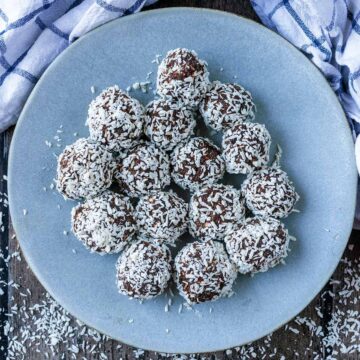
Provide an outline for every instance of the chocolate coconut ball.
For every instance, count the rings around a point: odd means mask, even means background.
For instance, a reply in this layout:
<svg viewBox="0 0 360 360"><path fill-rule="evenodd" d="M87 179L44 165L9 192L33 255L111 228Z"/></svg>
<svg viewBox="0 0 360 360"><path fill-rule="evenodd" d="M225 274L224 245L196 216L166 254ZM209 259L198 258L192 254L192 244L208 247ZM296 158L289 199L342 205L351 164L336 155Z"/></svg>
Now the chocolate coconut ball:
<svg viewBox="0 0 360 360"><path fill-rule="evenodd" d="M243 122L245 123L239 123L226 130L223 136L222 145L223 150L222 154L226 164L226 169L228 173L241 174L247 174L268 164L269 158L269 154L271 142L271 137L265 126L257 123Z"/></svg>
<svg viewBox="0 0 360 360"><path fill-rule="evenodd" d="M236 123L245 121L254 117L255 106L253 102L251 94L240 85L227 83L225 84L215 80L211 85L200 104L200 112L203 117L206 124L213 129L218 131L223 130L232 126Z"/></svg>
<svg viewBox="0 0 360 360"><path fill-rule="evenodd" d="M89 198L94 197L110 187L112 183L112 179L115 165L112 154L101 145L90 141L84 138L81 138L71 145L67 146L58 158L57 171L57 189L65 198L74 199Z"/></svg>
<svg viewBox="0 0 360 360"><path fill-rule="evenodd" d="M171 151L180 142L188 138L193 134L196 123L193 112L174 99L158 99L149 103L146 108L146 118L145 133L152 143L165 151Z"/></svg>
<svg viewBox="0 0 360 360"><path fill-rule="evenodd" d="M86 202L77 206L72 209L72 230L76 237L92 252L96 252L100 254L108 254L120 252L132 238L136 230L136 222L133 215L134 210L128 198L110 191L106 191L98 197L86 201Z"/></svg>
<svg viewBox="0 0 360 360"><path fill-rule="evenodd" d="M176 184L191 191L195 191L201 186L215 183L223 177L225 170L225 164L220 149L207 139L199 137L195 137L186 142L180 143L174 150L171 157L172 169L172 177Z"/></svg>
<svg viewBox="0 0 360 360"><path fill-rule="evenodd" d="M195 51L182 48L180 48L169 51L159 66L157 78L157 91L160 96L165 97L176 98L184 104L190 107L196 107L204 96L209 86L209 75L206 62L199 59Z"/></svg>
<svg viewBox="0 0 360 360"><path fill-rule="evenodd" d="M237 267L240 273L249 273L264 272L280 263L287 255L289 243L289 235L287 230L279 220L271 218L258 218L256 217L247 219L226 235L224 240L226 245L226 248L230 258Z"/></svg>
<svg viewBox="0 0 360 360"><path fill-rule="evenodd" d="M179 252L175 259L175 278L180 294L185 298L188 303L199 303L208 301L212 301L224 296L230 295L233 282L236 278L237 274L235 266L231 263L225 251L224 246L220 243L209 240L205 242L194 242L187 245Z"/></svg>
<svg viewBox="0 0 360 360"><path fill-rule="evenodd" d="M145 238L149 238L158 243L174 244L178 237L182 235L187 230L188 222L188 204L175 193L171 191L169 192L158 191L142 197L138 203L136 209L136 217L140 235Z"/></svg>
<svg viewBox="0 0 360 360"><path fill-rule="evenodd" d="M125 250L120 256L116 265L116 279L119 292L132 298L145 299L149 299L155 297L163 292L166 288L171 276L172 268L171 264L172 260L169 249L164 245L160 245L147 241L137 241Z"/></svg>
<svg viewBox="0 0 360 360"><path fill-rule="evenodd" d="M242 185L242 190L247 207L256 215L266 217L282 218L287 216L293 209L299 198L292 183L284 171L277 167L268 167L252 172Z"/></svg>
<svg viewBox="0 0 360 360"><path fill-rule="evenodd" d="M113 86L106 89L91 102L88 111L87 125L89 126L90 138L101 143L109 150L119 152L123 148L128 148L138 141L143 132L144 120L144 111L142 106L139 101L131 97L117 86Z"/></svg>
<svg viewBox="0 0 360 360"><path fill-rule="evenodd" d="M128 195L132 197L136 197L147 194L152 191L160 190L170 184L170 162L169 157L166 153L159 149L154 145L149 143L145 143L135 147L119 164L115 172L115 177L123 191Z"/></svg>
<svg viewBox="0 0 360 360"><path fill-rule="evenodd" d="M203 240L222 240L228 231L244 218L245 212L244 202L240 191L229 185L217 184L213 184L201 188L192 195L189 207L189 226L190 234L194 237Z"/></svg>

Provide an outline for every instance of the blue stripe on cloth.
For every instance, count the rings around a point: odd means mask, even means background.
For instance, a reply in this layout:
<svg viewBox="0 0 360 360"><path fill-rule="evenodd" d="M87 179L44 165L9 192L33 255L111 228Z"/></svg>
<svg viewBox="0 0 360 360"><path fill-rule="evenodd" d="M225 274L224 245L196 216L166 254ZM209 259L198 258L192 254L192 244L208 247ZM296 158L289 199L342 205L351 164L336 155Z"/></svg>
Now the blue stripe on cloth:
<svg viewBox="0 0 360 360"><path fill-rule="evenodd" d="M353 20L352 23L352 27L356 33L358 33L360 36L360 26L358 22L358 21L360 17L360 10L359 12Z"/></svg>
<svg viewBox="0 0 360 360"><path fill-rule="evenodd" d="M49 24L48 27L52 32L63 38L68 41L69 41L69 34L67 34L61 30L53 24Z"/></svg>
<svg viewBox="0 0 360 360"><path fill-rule="evenodd" d="M24 25L28 22L38 14L47 9L52 5L52 3L48 3L31 12L28 14L12 23L8 24L8 25L5 30L3 30L0 34L1 35L10 30L20 27Z"/></svg>
<svg viewBox="0 0 360 360"><path fill-rule="evenodd" d="M33 83L35 84L38 80L39 79L27 71L22 69L16 68L12 68L11 71L12 72L17 74L27 79ZM12 67L8 62L4 56L1 56L0 59L0 65L6 70L10 69Z"/></svg>
<svg viewBox="0 0 360 360"><path fill-rule="evenodd" d="M327 31L331 31L334 28L335 22L336 4L336 1L338 0L333 0L333 7L332 16L330 24L325 27L325 28Z"/></svg>
<svg viewBox="0 0 360 360"><path fill-rule="evenodd" d="M28 51L27 49L11 66L7 69L6 70L0 77L0 86L2 85L6 78L17 66L23 59L26 55ZM3 58L2 56L0 59Z"/></svg>
<svg viewBox="0 0 360 360"><path fill-rule="evenodd" d="M322 44L326 41L326 37L327 36L323 35L319 37L318 36L317 41L321 44ZM315 46L312 43L310 44L305 44L301 46L301 50L305 51L310 47Z"/></svg>
<svg viewBox="0 0 360 360"><path fill-rule="evenodd" d="M0 56L0 65L6 70L11 66L7 61L5 57L4 56Z"/></svg>
<svg viewBox="0 0 360 360"><path fill-rule="evenodd" d="M25 78L34 84L38 81L38 78L33 75L30 73L22 69L15 68L12 72L23 77L24 78Z"/></svg>
<svg viewBox="0 0 360 360"><path fill-rule="evenodd" d="M340 45L337 45L335 49L336 53L337 52L343 53L345 49L346 45L344 44Z"/></svg>
<svg viewBox="0 0 360 360"><path fill-rule="evenodd" d="M43 30L47 28L57 35L63 38L68 41L69 41L69 35L64 32L57 27L53 24L46 25L40 18L41 17L37 17L35 21L38 26Z"/></svg>
<svg viewBox="0 0 360 360"><path fill-rule="evenodd" d="M278 10L282 7L284 6L284 2L283 0L279 2L273 9L269 14L268 17L270 20L277 11Z"/></svg>
<svg viewBox="0 0 360 360"><path fill-rule="evenodd" d="M6 44L3 38L0 37L0 51L3 55L6 52L7 48Z"/></svg>
<svg viewBox="0 0 360 360"><path fill-rule="evenodd" d="M8 22L8 18L4 11L0 8L0 16L6 23Z"/></svg>
<svg viewBox="0 0 360 360"><path fill-rule="evenodd" d="M326 55L326 61L329 61L331 58L331 53L329 50L322 46L322 44L318 42L317 38L315 36L305 24L301 19L299 16L292 7L289 2L289 0L284 0L284 5L286 9L288 12L297 23L300 27L306 36L311 40L315 47L319 49L320 51Z"/></svg>
<svg viewBox="0 0 360 360"><path fill-rule="evenodd" d="M147 0L138 0L130 7L126 9L127 8L120 8L113 5L109 4L104 0L96 0L96 3L100 6L107 10L107 11L121 13L119 14L126 15L131 14L137 11L143 6L146 1Z"/></svg>
<svg viewBox="0 0 360 360"><path fill-rule="evenodd" d="M140 9L143 4L147 1L145 0L137 0L132 6L125 11L124 15L126 15L134 13Z"/></svg>
<svg viewBox="0 0 360 360"><path fill-rule="evenodd" d="M45 30L46 28L46 24L39 18L41 17L37 17L35 20L35 23L39 26L41 30Z"/></svg>
<svg viewBox="0 0 360 360"><path fill-rule="evenodd" d="M72 5L68 8L68 12L69 11L82 3L84 0L75 0L73 4L70 4Z"/></svg>
<svg viewBox="0 0 360 360"><path fill-rule="evenodd" d="M357 92L354 86L354 81L358 78L360 77L360 69L358 70L353 73L351 73L349 77L351 86L355 92L356 94Z"/></svg>
<svg viewBox="0 0 360 360"><path fill-rule="evenodd" d="M96 0L96 3L100 6L107 10L107 11L114 12L124 13L127 10L124 8L120 8L107 3L105 0Z"/></svg>

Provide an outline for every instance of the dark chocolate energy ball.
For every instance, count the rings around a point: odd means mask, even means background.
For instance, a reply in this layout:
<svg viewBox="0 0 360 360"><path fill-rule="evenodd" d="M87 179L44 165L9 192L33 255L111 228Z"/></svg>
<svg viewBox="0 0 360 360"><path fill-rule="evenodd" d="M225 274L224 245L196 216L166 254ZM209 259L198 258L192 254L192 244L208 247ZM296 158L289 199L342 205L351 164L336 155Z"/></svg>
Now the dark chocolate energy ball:
<svg viewBox="0 0 360 360"><path fill-rule="evenodd" d="M215 239L222 240L226 233L229 230L244 218L245 212L244 202L240 191L229 185L218 184L214 184L201 188L192 195L189 207L189 228L191 235L202 240L213 240Z"/></svg>
<svg viewBox="0 0 360 360"><path fill-rule="evenodd" d="M87 123L89 127L90 137L94 140L99 142L111 151L119 152L123 148L128 148L134 145L142 135L144 123L144 111L142 106L139 101L131 97L117 86L113 86L106 89L91 102L89 107L88 114Z"/></svg>
<svg viewBox="0 0 360 360"><path fill-rule="evenodd" d="M193 134L196 123L193 112L174 99L158 99L149 103L146 108L146 118L145 133L153 144L166 151L171 151L180 142L188 138Z"/></svg>
<svg viewBox="0 0 360 360"><path fill-rule="evenodd" d="M256 215L266 217L282 218L287 216L293 209L299 198L292 183L284 171L277 167L268 167L252 172L244 182L242 186L242 191L248 208Z"/></svg>
<svg viewBox="0 0 360 360"><path fill-rule="evenodd" d="M189 107L196 107L199 103L209 87L209 75L206 62L199 59L196 52L182 48L179 48L174 50L169 51L166 56L162 61L158 69L157 84L157 90L160 96L173 98L177 99Z"/></svg>
<svg viewBox="0 0 360 360"><path fill-rule="evenodd" d="M194 242L187 245L179 252L175 259L175 278L180 294L186 299L188 303L198 303L215 300L221 297L226 296L231 294L232 285L237 275L236 268L230 261L225 251L224 247L220 242L209 241L203 242Z"/></svg>
<svg viewBox="0 0 360 360"><path fill-rule="evenodd" d="M188 204L175 193L171 191L169 192L157 191L145 196L141 197L136 207L136 217L140 235L145 238L149 238L158 243L174 244L178 237L182 235L187 230L188 222Z"/></svg>
<svg viewBox="0 0 360 360"><path fill-rule="evenodd" d="M264 125L256 123L245 122L243 123L239 123L226 130L223 136L222 144L223 152L222 152L226 165L226 169L228 173L243 174L249 173L266 165L269 160L269 154L271 142L271 137Z"/></svg>
<svg viewBox="0 0 360 360"><path fill-rule="evenodd" d="M226 248L230 258L237 267L240 273L249 273L264 272L280 263L287 255L290 237L287 230L279 220L271 218L255 218L247 218L246 221L240 224L234 229L226 235L224 240L226 245Z"/></svg>
<svg viewBox="0 0 360 360"><path fill-rule="evenodd" d="M66 147L59 157L57 167L57 190L67 198L74 199L88 198L93 197L101 193L112 185L113 174L115 165L112 154L101 145L90 141L84 138L80 138L74 143Z"/></svg>
<svg viewBox="0 0 360 360"><path fill-rule="evenodd" d="M220 149L209 140L205 138L195 137L186 142L180 143L174 150L171 157L172 169L172 177L176 184L191 191L196 191L199 187L216 182L223 177L225 170L225 164Z"/></svg>
<svg viewBox="0 0 360 360"><path fill-rule="evenodd" d="M72 209L72 230L76 237L92 252L96 252L102 254L119 253L132 238L136 230L136 222L134 216L134 210L128 198L110 191L106 191L98 197L86 201L86 202L77 206Z"/></svg>
<svg viewBox="0 0 360 360"><path fill-rule="evenodd" d="M237 84L225 84L218 81L214 81L200 104L200 111L206 124L215 130L223 130L234 125L235 123L244 121L254 117L255 106L253 102L251 94L241 86Z"/></svg>
<svg viewBox="0 0 360 360"><path fill-rule="evenodd" d="M172 259L169 249L164 245L160 245L147 241L138 241L126 249L120 256L116 265L116 279L119 292L132 298L149 299L161 294L166 288L171 277L172 267L171 263Z"/></svg>
<svg viewBox="0 0 360 360"><path fill-rule="evenodd" d="M160 190L170 184L170 163L169 156L163 151L152 144L148 143L143 144L135 147L119 164L115 172L115 177L123 191L128 195L132 197L136 197L147 194L152 191Z"/></svg>

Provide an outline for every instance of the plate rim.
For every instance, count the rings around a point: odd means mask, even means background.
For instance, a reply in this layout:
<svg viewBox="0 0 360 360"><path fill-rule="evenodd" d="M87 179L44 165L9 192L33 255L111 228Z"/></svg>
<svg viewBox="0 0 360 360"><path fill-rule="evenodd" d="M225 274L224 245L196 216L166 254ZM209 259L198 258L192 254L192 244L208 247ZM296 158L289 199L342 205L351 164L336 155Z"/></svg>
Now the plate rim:
<svg viewBox="0 0 360 360"><path fill-rule="evenodd" d="M347 129L348 135L348 140L352 140L351 129L345 114L344 110L334 92L328 83L323 73L297 48L285 38L269 29L264 25L253 20L237 14L221 10L204 8L190 7L168 7L164 8L146 10L127 16L117 18L97 27L78 39L61 52L42 74L32 90L25 103L19 117L13 134L9 151L8 162L8 188L9 210L15 234L17 234L18 222L12 211L13 205L11 193L15 191L12 179L12 174L14 170L13 154L15 145L19 132L19 128L26 118L26 112L42 83L49 73L56 70L57 64L80 44L95 33L105 30L106 27L116 27L119 22L132 21L145 16L157 15L163 13L177 14L181 12L182 14L191 13L206 13L212 16L217 15L231 18L237 21L242 21L246 22L251 26L267 34L267 36L277 41L294 53L300 54L303 59L316 70L319 76L317 81L323 81L324 87L329 96L332 96L339 113L343 119L343 123L342 128ZM210 348L207 350L183 352L174 352L170 354L185 354L215 352L248 344L260 339L277 330L282 327L293 319L300 313L313 301L329 280L333 274L341 260L344 251L347 245L347 241L344 242L339 259L331 269L327 278L315 292L309 296L304 307L298 312L275 327L256 337L244 343L237 343L225 348ZM136 348L141 347L139 344L134 344L129 341L125 341L96 328L77 316L67 309L67 305L59 302L47 285L41 274L36 269L37 267L23 250L21 238L17 237L18 242L20 246L22 254L34 275L47 292L51 295L54 300L76 319L80 320L87 326L113 339ZM352 218L354 218L356 207L356 195L358 175L355 162L355 155L349 163L353 173L353 192L351 208ZM345 235L348 240L352 230L352 225ZM162 349L155 349L147 348L148 351L162 352Z"/></svg>

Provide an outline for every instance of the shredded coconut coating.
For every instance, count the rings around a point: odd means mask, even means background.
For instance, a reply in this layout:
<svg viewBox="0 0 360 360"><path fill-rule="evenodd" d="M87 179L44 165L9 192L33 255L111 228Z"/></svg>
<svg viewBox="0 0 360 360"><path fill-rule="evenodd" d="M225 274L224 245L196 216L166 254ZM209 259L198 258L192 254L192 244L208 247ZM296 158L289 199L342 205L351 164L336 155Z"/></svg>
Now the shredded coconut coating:
<svg viewBox="0 0 360 360"><path fill-rule="evenodd" d="M74 199L91 198L101 193L111 186L115 165L112 154L101 145L90 141L84 138L80 138L74 143L66 147L58 159L57 170L57 179L56 181L57 189L65 198Z"/></svg>
<svg viewBox="0 0 360 360"><path fill-rule="evenodd" d="M159 65L157 79L157 91L160 96L165 97L175 98L182 102L185 105L191 107L197 107L207 90L210 84L209 79L209 73L207 69L207 63L204 61L199 59L197 53L194 51L182 48L178 48L168 52L166 56Z"/></svg>
<svg viewBox="0 0 360 360"><path fill-rule="evenodd" d="M120 256L116 265L116 279L119 292L132 298L145 299L153 298L162 293L166 288L171 277L172 269L172 259L169 249L164 245L155 244L149 241L140 240L127 248Z"/></svg>
<svg viewBox="0 0 360 360"><path fill-rule="evenodd" d="M106 191L98 197L86 201L86 202L77 206L72 209L72 230L76 237L92 252L96 252L102 255L120 252L131 239L134 235L136 230L136 222L134 216L134 210L128 198L110 191Z"/></svg>
<svg viewBox="0 0 360 360"><path fill-rule="evenodd" d="M146 110L145 133L152 143L165 151L171 151L177 144L193 135L196 122L193 112L178 101L173 99L159 99L151 102L147 105Z"/></svg>
<svg viewBox="0 0 360 360"><path fill-rule="evenodd" d="M203 187L193 194L190 201L189 210L189 226L190 234L194 237L203 240L222 240L228 231L244 218L245 212L244 201L240 191L229 185L217 184L207 186Z"/></svg>
<svg viewBox="0 0 360 360"><path fill-rule="evenodd" d="M206 124L213 129L218 131L223 130L232 126L238 122L242 122L246 120L255 118L254 117L255 106L251 94L241 86L237 84L226 83L222 83L218 81L214 81L206 94L200 104L200 112L203 117Z"/></svg>
<svg viewBox="0 0 360 360"><path fill-rule="evenodd" d="M181 296L185 298L188 303L199 303L209 301L213 301L221 297L230 295L233 283L237 275L236 267L230 261L225 251L223 244L209 240L205 242L194 242L186 245L178 254L175 259L175 279Z"/></svg>
<svg viewBox="0 0 360 360"><path fill-rule="evenodd" d="M170 163L169 156L163 151L152 144L148 143L144 143L144 144L137 146L133 150L129 152L128 156L119 163L115 172L115 177L124 192L131 197L138 197L146 194L152 191L160 190L169 185L171 181L170 172Z"/></svg>
<svg viewBox="0 0 360 360"><path fill-rule="evenodd" d="M168 192L158 191L142 197L139 201L136 207L136 218L139 230L139 234L144 238L148 238L158 243L165 243L171 245L173 245L180 235L186 232L188 225L188 204L173 191Z"/></svg>
<svg viewBox="0 0 360 360"><path fill-rule="evenodd" d="M249 273L264 272L277 265L287 256L289 248L289 242L290 238L287 230L279 220L271 218L255 218L247 218L242 224L240 224L225 236L225 242L227 251L231 259L237 267L239 272L244 274Z"/></svg>
<svg viewBox="0 0 360 360"><path fill-rule="evenodd" d="M134 145L143 133L144 119L144 110L139 101L131 97L117 86L113 86L106 89L91 102L88 111L87 125L89 126L90 136L93 140L97 141L104 145L110 151L120 152L122 148L128 148Z"/></svg>
<svg viewBox="0 0 360 360"><path fill-rule="evenodd" d="M138 149L138 147L148 144L148 141L144 140L145 139L140 139L139 141L135 143L129 148L124 148L120 150L120 151L116 153L116 161L121 161L126 158L126 157L137 149Z"/></svg>
<svg viewBox="0 0 360 360"><path fill-rule="evenodd" d="M209 185L218 181L223 177L225 170L225 163L222 157L220 149L209 140L201 137L195 137L186 142L180 143L174 150L171 157L172 169L172 177L176 184L191 191L195 191L201 186Z"/></svg>
<svg viewBox="0 0 360 360"><path fill-rule="evenodd" d="M223 135L222 146L223 150L222 154L226 164L226 169L228 173L241 174L247 174L268 164L269 158L269 154L271 142L271 137L264 125L256 123L245 122L243 123L239 123L226 130Z"/></svg>
<svg viewBox="0 0 360 360"><path fill-rule="evenodd" d="M299 198L292 183L284 171L277 167L267 167L262 169L255 171L249 175L242 185L242 190L247 207L257 216L280 218L286 217L293 210L295 205Z"/></svg>

